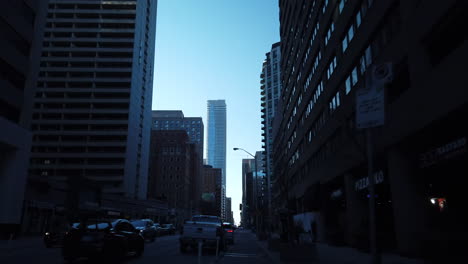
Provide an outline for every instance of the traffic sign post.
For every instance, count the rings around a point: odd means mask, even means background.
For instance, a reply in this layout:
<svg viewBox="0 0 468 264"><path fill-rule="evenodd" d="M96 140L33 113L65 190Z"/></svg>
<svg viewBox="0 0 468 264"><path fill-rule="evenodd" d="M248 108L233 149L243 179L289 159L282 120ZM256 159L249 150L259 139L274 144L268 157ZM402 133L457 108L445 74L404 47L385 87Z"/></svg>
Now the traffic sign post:
<svg viewBox="0 0 468 264"><path fill-rule="evenodd" d="M376 218L375 209L375 193L374 164L374 150L372 134L372 128L382 126L385 122L385 86L393 80L393 73L392 66L389 62L377 65L372 65L366 75L366 81L365 86L356 92L356 126L360 129L366 129L366 136L368 167L368 175L369 183L368 187L369 195L369 233L370 249L372 256L372 264L381 264L381 257L377 249Z"/></svg>

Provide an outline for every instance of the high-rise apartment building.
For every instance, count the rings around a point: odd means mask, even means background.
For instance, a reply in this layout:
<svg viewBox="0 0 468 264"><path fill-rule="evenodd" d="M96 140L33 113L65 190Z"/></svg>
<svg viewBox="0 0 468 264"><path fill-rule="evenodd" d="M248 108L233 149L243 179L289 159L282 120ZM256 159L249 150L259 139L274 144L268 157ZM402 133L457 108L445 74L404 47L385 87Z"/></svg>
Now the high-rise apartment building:
<svg viewBox="0 0 468 264"><path fill-rule="evenodd" d="M270 189L272 181L274 181L274 177L272 169L273 167L273 122L278 106L281 93L281 82L280 67L281 51L280 42L273 44L270 52L266 53L266 57L262 67L262 72L260 76L261 80L261 102L262 110L261 108L262 116L261 114L262 122L262 141L264 144L265 171L267 179L266 183L270 185L267 192L267 200L270 201Z"/></svg>
<svg viewBox="0 0 468 264"><path fill-rule="evenodd" d="M201 117L185 117L182 111L178 110L156 110L152 112L152 130L184 130L187 132L190 142L196 146L198 160L194 161L197 168L192 176L191 185L192 189L192 199L194 203L193 209L195 214L198 210L203 188L203 178L202 173L203 159L204 125Z"/></svg>
<svg viewBox="0 0 468 264"><path fill-rule="evenodd" d="M0 238L8 238L9 234L18 232L22 212L25 187L27 180L27 165L29 161L31 142L30 122L31 118L32 99L35 92L34 81L39 65L38 60L42 27L45 17L46 1L38 1L18 0L2 4L0 11L0 129Z"/></svg>
<svg viewBox="0 0 468 264"><path fill-rule="evenodd" d="M226 212L225 208L226 204L225 200L226 184L226 105L225 100L208 100L207 107L207 121L208 125L207 134L207 163L215 168L222 168L222 193L221 212L221 216L224 220L226 216L225 212Z"/></svg>
<svg viewBox="0 0 468 264"><path fill-rule="evenodd" d="M460 245L460 240L451 234L467 233L465 208L467 199L463 196L465 185L460 175L468 174L467 129L460 121L468 114L468 94L466 90L466 61L468 50L464 23L468 14L468 4L464 1L437 1L397 0L381 1L363 0L355 1L337 0L292 1L280 0L281 70L282 82L281 113L282 120L275 133L274 172L279 193L277 199L280 212L295 214L307 213L318 214L323 221L317 221L318 240L364 249L369 249L369 182L365 131L359 128L357 115L362 114L356 106L357 91L366 87L372 89L366 76L375 76L374 66L391 70L394 79L385 88L385 117L383 126L372 128L374 155L375 204L377 244L380 251L391 251L410 256L439 257L456 254L466 258L466 253L444 245Z"/></svg>
<svg viewBox="0 0 468 264"><path fill-rule="evenodd" d="M42 185L49 186L50 192L67 193L66 207L70 209L83 204L98 204L101 196L115 195L138 199L147 199L148 164L151 122L151 110L157 1L143 0L108 1L50 0L48 4L48 13L44 31L40 65L34 102L32 126L33 138L30 171L30 181L32 189L32 199L42 199L43 190Z"/></svg>

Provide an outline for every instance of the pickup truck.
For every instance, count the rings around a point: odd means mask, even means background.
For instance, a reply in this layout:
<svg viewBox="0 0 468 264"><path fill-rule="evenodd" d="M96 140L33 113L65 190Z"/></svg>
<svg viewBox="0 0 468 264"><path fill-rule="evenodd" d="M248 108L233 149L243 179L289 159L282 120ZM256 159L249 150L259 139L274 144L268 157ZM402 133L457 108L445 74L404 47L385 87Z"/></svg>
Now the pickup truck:
<svg viewBox="0 0 468 264"><path fill-rule="evenodd" d="M201 240L203 248L212 248L216 249L218 244L220 250L224 250L225 247L224 232L222 228L222 223L221 219L217 216L201 215L194 215L190 221L185 222L181 231L180 240L180 252L186 252L188 247L197 248L199 240L200 242Z"/></svg>

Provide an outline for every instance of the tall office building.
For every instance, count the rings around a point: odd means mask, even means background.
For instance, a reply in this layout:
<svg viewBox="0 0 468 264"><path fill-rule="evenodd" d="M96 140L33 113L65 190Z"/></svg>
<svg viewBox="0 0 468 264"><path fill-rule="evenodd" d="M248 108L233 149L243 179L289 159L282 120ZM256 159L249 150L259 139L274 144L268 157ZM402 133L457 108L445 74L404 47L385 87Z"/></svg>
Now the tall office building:
<svg viewBox="0 0 468 264"><path fill-rule="evenodd" d="M30 121L31 117L32 99L34 92L34 78L39 66L37 59L39 55L42 25L45 19L46 1L36 1L20 0L3 3L0 13L0 131L0 239L12 232L17 232L21 219L25 187L27 180L27 165L29 161L31 142Z"/></svg>
<svg viewBox="0 0 468 264"><path fill-rule="evenodd" d="M321 215L317 225L319 240L364 249L369 249L369 182L365 132L361 127L361 115L366 113L357 106L356 99L362 88L376 89L368 86L370 78L386 71L375 71L375 65L382 69L391 69L393 79L385 88L385 117L383 126L372 128L374 154L375 204L377 243L380 251L389 251L411 256L423 256L429 260L450 255L466 258L467 252L448 245L467 245L455 235L468 233L466 212L466 184L461 176L468 173L467 129L462 120L468 115L468 94L466 88L466 61L468 57L467 32L464 25L468 14L468 3L464 1L375 0L297 1L280 0L281 70L283 88L282 97L282 121L278 128L275 143L274 163L280 194L278 201L281 209L293 210L294 214L308 213Z"/></svg>
<svg viewBox="0 0 468 264"><path fill-rule="evenodd" d="M208 100L207 105L207 120L208 125L207 136L207 163L215 168L222 168L222 193L221 212L221 216L224 220L226 216L225 212L226 212L225 208L226 204L225 200L226 184L226 105L225 100Z"/></svg>
<svg viewBox="0 0 468 264"><path fill-rule="evenodd" d="M262 110L261 108L262 116L261 114L262 122L262 139L264 149L265 167L266 178L267 188L267 202L271 202L271 184L274 180L273 169L273 122L278 106L281 93L281 83L280 66L281 50L280 43L278 42L273 44L270 52L266 53L266 58L263 64L261 76L261 102Z"/></svg>
<svg viewBox="0 0 468 264"><path fill-rule="evenodd" d="M204 132L204 125L201 117L185 117L182 111L178 110L156 110L152 112L152 130L185 130L187 133L191 143L195 144L198 159L193 161L197 167L192 175L191 183L192 191L192 199L194 202L193 209L195 214L199 209L199 205L201 198L203 186L203 154Z"/></svg>
<svg viewBox="0 0 468 264"><path fill-rule="evenodd" d="M44 32L39 74L34 102L32 126L33 132L32 155L30 167L31 199L43 200L44 186L49 186L48 192L67 193L66 207L71 208L78 206L97 205L102 196L111 195L122 196L135 199L147 199L148 166L150 135L154 53L155 45L157 1L143 0L108 1L50 0L48 4L48 13ZM57 200L50 193L46 198Z"/></svg>

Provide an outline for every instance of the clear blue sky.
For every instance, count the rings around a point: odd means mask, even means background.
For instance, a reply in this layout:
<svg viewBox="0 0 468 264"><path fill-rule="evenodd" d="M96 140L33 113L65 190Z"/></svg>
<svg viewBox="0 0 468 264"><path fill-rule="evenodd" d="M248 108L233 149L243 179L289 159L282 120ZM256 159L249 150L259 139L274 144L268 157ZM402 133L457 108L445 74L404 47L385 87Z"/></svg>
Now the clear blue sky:
<svg viewBox="0 0 468 264"><path fill-rule="evenodd" d="M243 148L252 153L261 149L260 75L265 53L270 51L272 44L279 41L278 1L273 0L159 0L158 4L153 105L153 110L182 110L185 116L194 117L202 117L206 129L207 99L226 99L227 109L227 196L232 198L235 222L240 223L239 205L242 201L241 163L243 158L251 158L241 151L232 151L233 147Z"/></svg>

